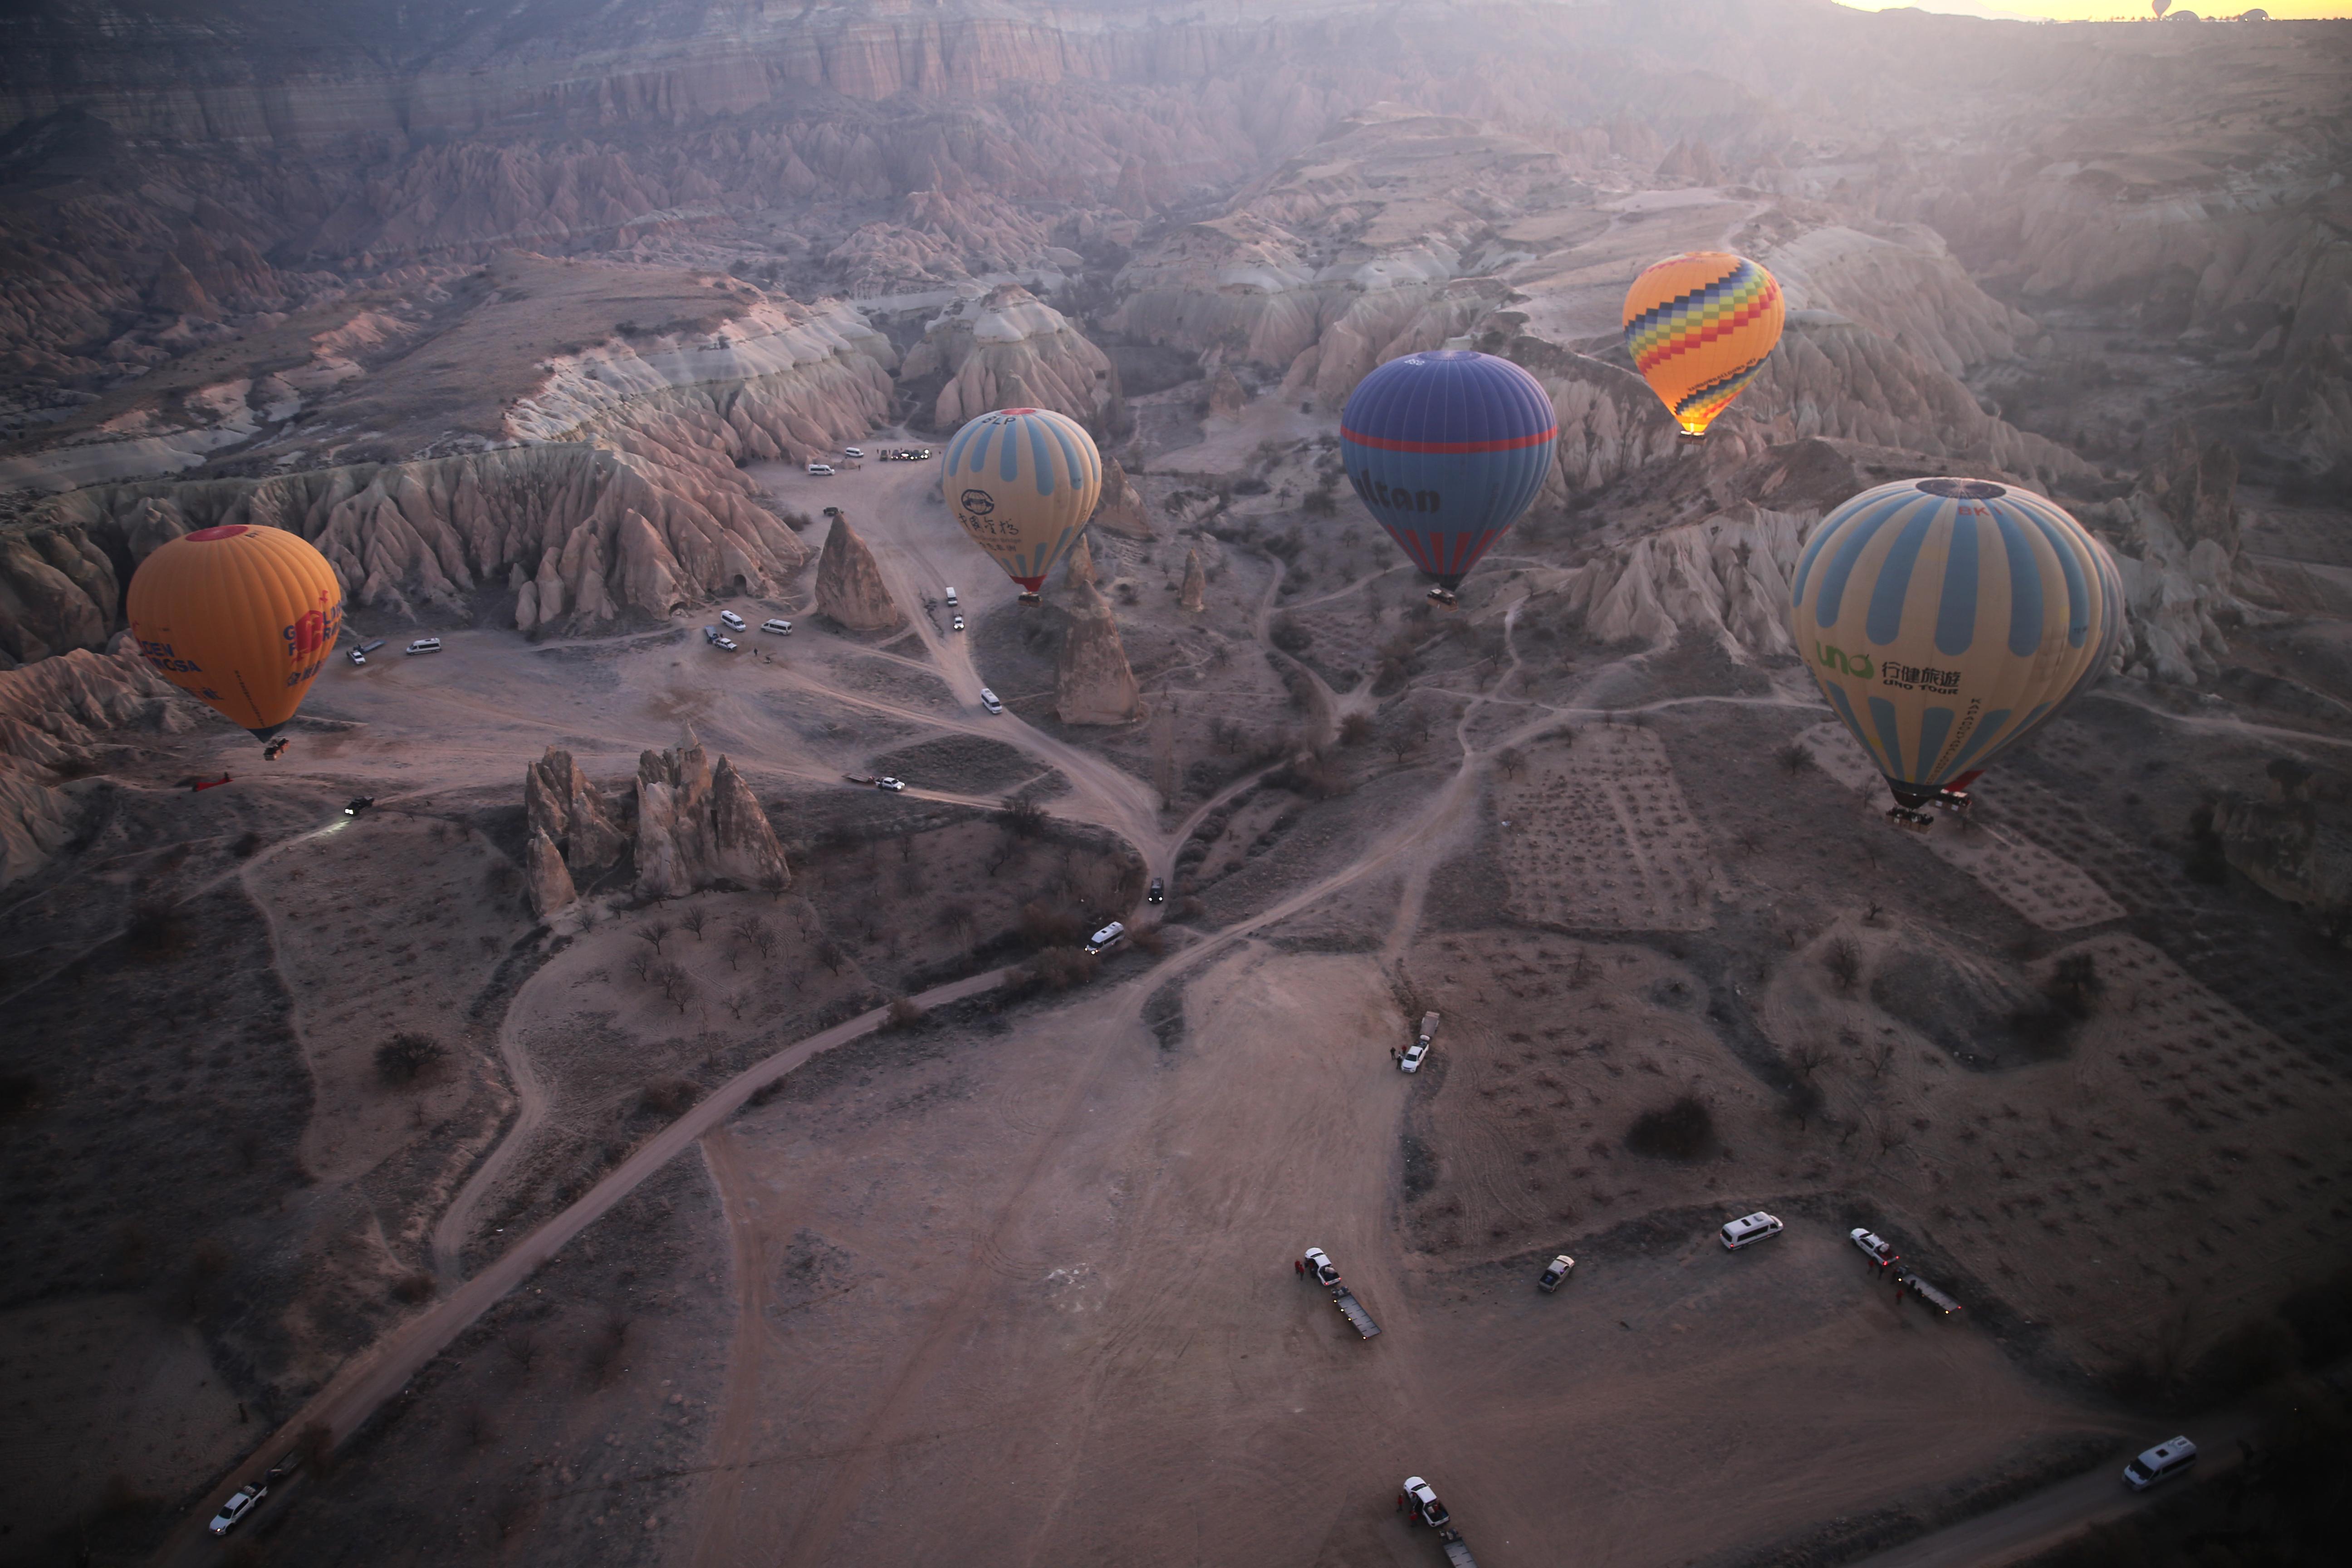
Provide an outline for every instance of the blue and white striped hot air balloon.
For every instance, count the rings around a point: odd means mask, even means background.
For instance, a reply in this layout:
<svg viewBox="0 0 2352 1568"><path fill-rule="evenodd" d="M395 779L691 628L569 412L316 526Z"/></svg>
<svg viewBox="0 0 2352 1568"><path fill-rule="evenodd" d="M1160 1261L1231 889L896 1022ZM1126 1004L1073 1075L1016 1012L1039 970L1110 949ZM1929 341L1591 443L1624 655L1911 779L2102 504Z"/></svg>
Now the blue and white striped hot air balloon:
<svg viewBox="0 0 2352 1568"><path fill-rule="evenodd" d="M1023 602L1035 603L1045 575L1072 546L1091 518L1099 497L1104 468L1097 447L1082 426L1055 411L1034 408L1008 408L983 415L964 425L947 444L941 490L961 527L1023 589Z"/></svg>
<svg viewBox="0 0 2352 1568"><path fill-rule="evenodd" d="M1821 521L1801 555L1792 582L1791 630L1799 650L1842 721L1888 779L1901 819L1918 824L1917 808L1962 784L2097 680L2114 652L2122 614L2120 574L2102 545L2063 509L2031 492L1979 479L1931 478L1881 485L1850 500Z"/></svg>
<svg viewBox="0 0 2352 1568"><path fill-rule="evenodd" d="M1552 460L1557 422L1549 396L1532 375L1509 361L1470 351L1434 351L1407 355L1381 365L1360 382L1346 402L1341 423L1341 456L1356 494L1412 561L1440 584L1432 596L1449 604L1463 576L1535 500Z"/></svg>

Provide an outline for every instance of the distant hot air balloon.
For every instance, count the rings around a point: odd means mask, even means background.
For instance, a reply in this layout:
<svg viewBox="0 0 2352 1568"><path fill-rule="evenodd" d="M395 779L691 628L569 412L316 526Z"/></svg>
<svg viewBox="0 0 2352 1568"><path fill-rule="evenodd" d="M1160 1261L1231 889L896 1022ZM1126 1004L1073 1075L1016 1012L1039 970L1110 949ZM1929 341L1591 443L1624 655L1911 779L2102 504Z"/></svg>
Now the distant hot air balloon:
<svg viewBox="0 0 2352 1568"><path fill-rule="evenodd" d="M1710 426L1755 376L1780 337L1785 311L1782 292L1772 275L1756 263L1730 253L1699 252L1671 257L1643 270L1629 289L1622 310L1624 337L1634 363L1691 441L1703 438Z"/></svg>
<svg viewBox="0 0 2352 1568"><path fill-rule="evenodd" d="M2150 0L2150 8L2155 16L2158 18L2163 17L2169 7L2170 0Z"/></svg>
<svg viewBox="0 0 2352 1568"><path fill-rule="evenodd" d="M1927 825L1918 809L1976 773L2095 682L2111 657L2120 630L2121 578L2105 548L2060 507L2030 492L1988 481L1934 477L1879 486L1850 500L1821 521L1800 557L1792 583L1791 627L1799 650L1841 720L1888 780L1898 805L1890 816L1911 826Z"/></svg>
<svg viewBox="0 0 2352 1568"><path fill-rule="evenodd" d="M1556 416L1548 395L1531 374L1506 359L1470 351L1435 351L1405 355L1378 367L1355 387L1342 412L1340 451L1356 494L1417 566L1438 581L1430 597L1449 605L1463 576L1534 500L1550 467L1557 433Z"/></svg>
<svg viewBox="0 0 2352 1568"><path fill-rule="evenodd" d="M962 529L1023 588L1022 602L1035 604L1045 575L1075 542L1097 507L1102 479L1102 460L1093 439L1076 421L1048 409L1008 408L981 416L960 428L946 447L942 490Z"/></svg>
<svg viewBox="0 0 2352 1568"><path fill-rule="evenodd" d="M341 593L332 568L318 551L294 533L269 527L232 523L194 531L164 543L139 564L126 599L129 623L142 656L158 674L266 741L291 718L331 651L342 624Z"/></svg>

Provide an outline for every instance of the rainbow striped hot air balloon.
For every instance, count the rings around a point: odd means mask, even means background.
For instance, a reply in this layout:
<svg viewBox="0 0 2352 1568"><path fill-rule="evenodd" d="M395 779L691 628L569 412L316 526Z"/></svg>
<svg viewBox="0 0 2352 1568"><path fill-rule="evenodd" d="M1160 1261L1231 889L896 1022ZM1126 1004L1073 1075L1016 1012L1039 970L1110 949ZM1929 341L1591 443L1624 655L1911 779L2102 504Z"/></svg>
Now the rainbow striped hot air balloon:
<svg viewBox="0 0 2352 1568"><path fill-rule="evenodd" d="M1022 602L1036 604L1045 575L1071 547L1090 519L1099 498L1103 469L1098 448L1082 426L1060 413L1034 408L1008 408L980 416L960 429L946 446L942 491L962 529L1023 588Z"/></svg>
<svg viewBox="0 0 2352 1568"><path fill-rule="evenodd" d="M1463 576L1537 497L1552 459L1557 421L1549 396L1531 374L1506 359L1470 351L1434 351L1407 355L1381 365L1360 382L1346 402L1341 423L1341 456L1356 494L1417 566L1439 583L1431 596L1449 605Z"/></svg>
<svg viewBox="0 0 2352 1568"><path fill-rule="evenodd" d="M1756 375L1780 337L1785 311L1781 289L1770 273L1754 262L1730 253L1703 252L1675 256L1645 268L1630 287L1622 309L1624 338L1634 363L1680 426L1685 439L1697 440Z"/></svg>
<svg viewBox="0 0 2352 1568"><path fill-rule="evenodd" d="M1797 647L1841 720L1887 778L1897 803L1895 820L1922 826L1918 808L1966 782L2100 678L2120 636L2121 578L2104 547L2056 504L2024 490L1975 479L1932 478L1881 485L1850 500L1822 521L1801 554L1792 583L1791 629Z"/></svg>

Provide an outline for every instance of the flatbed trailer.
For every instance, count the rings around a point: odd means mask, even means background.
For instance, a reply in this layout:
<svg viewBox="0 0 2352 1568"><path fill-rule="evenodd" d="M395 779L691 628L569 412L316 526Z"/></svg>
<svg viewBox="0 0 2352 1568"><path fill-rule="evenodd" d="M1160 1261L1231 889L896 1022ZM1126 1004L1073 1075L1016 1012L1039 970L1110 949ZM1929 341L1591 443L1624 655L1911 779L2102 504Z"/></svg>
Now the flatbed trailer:
<svg viewBox="0 0 2352 1568"><path fill-rule="evenodd" d="M1440 1531L1439 1538L1451 1568L1475 1568L1475 1562L1459 1531L1447 1529Z"/></svg>
<svg viewBox="0 0 2352 1568"><path fill-rule="evenodd" d="M1917 1297L1927 1305L1946 1316L1961 1314L1964 1310L1960 1303L1934 1285L1915 1273L1906 1270L1898 1276L1898 1285Z"/></svg>
<svg viewBox="0 0 2352 1568"><path fill-rule="evenodd" d="M1378 1335L1381 1331L1359 1300L1346 1286L1331 1287L1332 1300L1341 1313L1359 1332L1361 1338L1368 1340Z"/></svg>

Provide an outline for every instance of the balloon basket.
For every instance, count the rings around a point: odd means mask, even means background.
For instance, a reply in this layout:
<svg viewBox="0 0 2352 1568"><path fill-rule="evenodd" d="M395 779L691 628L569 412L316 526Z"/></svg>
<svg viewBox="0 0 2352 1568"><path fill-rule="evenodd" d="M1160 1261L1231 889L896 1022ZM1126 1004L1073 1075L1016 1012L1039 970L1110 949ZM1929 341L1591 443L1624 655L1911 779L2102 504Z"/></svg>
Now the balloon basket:
<svg viewBox="0 0 2352 1568"><path fill-rule="evenodd" d="M1933 803L1938 809L1954 816L1967 816L1973 805L1973 798L1969 792L1948 789L1939 792Z"/></svg>
<svg viewBox="0 0 2352 1568"><path fill-rule="evenodd" d="M1694 449L1703 447L1706 439L1705 432L1695 433L1687 431L1677 431L1676 440L1678 447L1685 449Z"/></svg>
<svg viewBox="0 0 2352 1568"><path fill-rule="evenodd" d="M1451 609L1457 607L1459 600L1454 593L1442 587L1434 587L1429 590L1426 596L1430 602L1443 608Z"/></svg>
<svg viewBox="0 0 2352 1568"><path fill-rule="evenodd" d="M1931 830L1936 820L1933 816L1896 805L1885 813L1886 819L1894 825L1916 832L1927 832Z"/></svg>
<svg viewBox="0 0 2352 1568"><path fill-rule="evenodd" d="M1042 593L1034 591L1024 591L1018 595L1017 602L1024 605L1042 605Z"/></svg>

